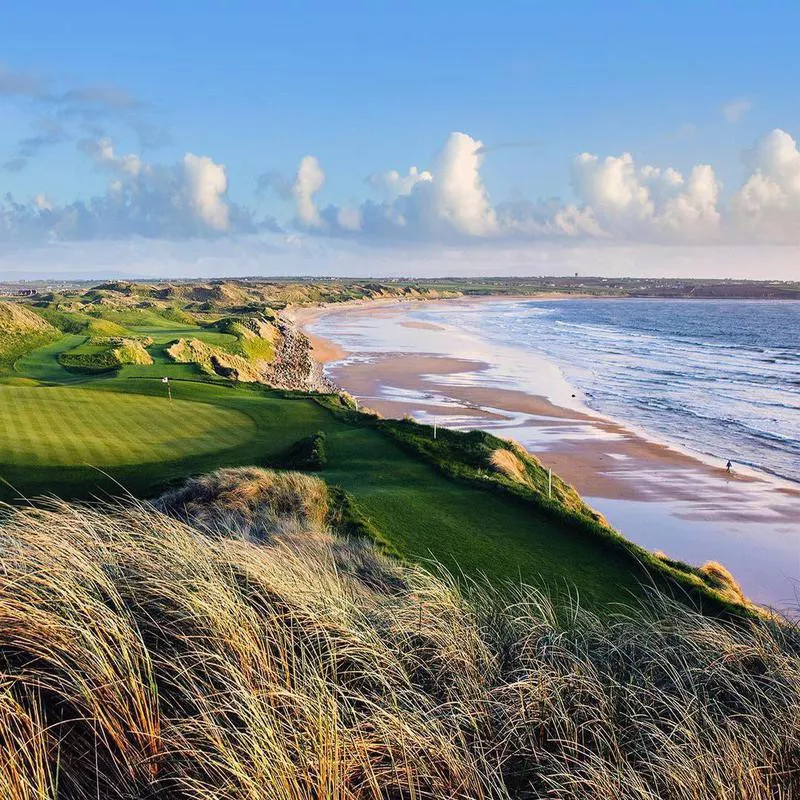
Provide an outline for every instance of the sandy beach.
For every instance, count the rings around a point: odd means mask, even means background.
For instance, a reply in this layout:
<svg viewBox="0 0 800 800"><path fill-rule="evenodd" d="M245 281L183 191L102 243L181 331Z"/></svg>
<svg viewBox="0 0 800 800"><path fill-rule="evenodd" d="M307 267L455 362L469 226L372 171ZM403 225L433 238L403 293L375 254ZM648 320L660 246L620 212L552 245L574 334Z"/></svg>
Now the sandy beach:
<svg viewBox="0 0 800 800"><path fill-rule="evenodd" d="M668 443L658 441L620 420L608 419L587 409L578 395L561 385L556 396L543 390L557 384L542 365L543 391L534 393L497 380L493 372L496 360L508 354L475 353L456 333L432 322L407 317L419 303L382 302L331 308L293 309L292 315L312 339L315 357L325 364L328 377L387 418L410 414L421 421L462 429L479 427L522 443L639 543L691 561L715 558L727 562L756 599L778 605L794 595L788 582L800 576L800 487L742 469L727 474L723 464L716 464ZM755 531L776 546L766 560L787 569L781 581L770 582L765 574L745 576L757 541L743 543L741 531ZM425 308L435 308L437 303L476 303L472 300L430 301ZM402 342L402 349L391 350L394 342Z"/></svg>

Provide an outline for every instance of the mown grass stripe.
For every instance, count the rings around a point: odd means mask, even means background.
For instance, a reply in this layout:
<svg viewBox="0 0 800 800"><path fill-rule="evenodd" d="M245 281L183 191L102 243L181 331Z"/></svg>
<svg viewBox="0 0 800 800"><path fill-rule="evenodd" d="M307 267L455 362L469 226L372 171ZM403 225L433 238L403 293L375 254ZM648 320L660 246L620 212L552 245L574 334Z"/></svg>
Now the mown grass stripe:
<svg viewBox="0 0 800 800"><path fill-rule="evenodd" d="M254 424L247 415L216 406L156 397L135 397L127 394L68 387L57 388L0 386L0 429L4 434L0 440L0 463L61 466L87 464L102 466L170 461L192 455L224 449L241 442L254 432Z"/></svg>

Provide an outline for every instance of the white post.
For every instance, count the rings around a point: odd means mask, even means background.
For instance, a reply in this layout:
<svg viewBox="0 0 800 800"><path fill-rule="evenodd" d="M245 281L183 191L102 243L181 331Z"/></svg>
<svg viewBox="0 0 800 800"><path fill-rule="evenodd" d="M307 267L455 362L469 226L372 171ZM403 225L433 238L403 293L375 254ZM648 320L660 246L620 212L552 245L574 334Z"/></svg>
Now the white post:
<svg viewBox="0 0 800 800"><path fill-rule="evenodd" d="M552 497L552 470L550 467L548 470L548 496L550 500Z"/></svg>
<svg viewBox="0 0 800 800"><path fill-rule="evenodd" d="M437 418L438 417L434 416L433 427L433 437L435 441L437 437Z"/></svg>

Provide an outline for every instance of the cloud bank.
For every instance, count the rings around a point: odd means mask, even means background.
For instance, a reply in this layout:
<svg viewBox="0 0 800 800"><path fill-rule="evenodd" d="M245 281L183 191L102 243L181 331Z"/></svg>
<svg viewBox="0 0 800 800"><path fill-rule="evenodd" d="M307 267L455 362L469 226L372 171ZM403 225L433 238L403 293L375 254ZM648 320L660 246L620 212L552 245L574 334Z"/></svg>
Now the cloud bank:
<svg viewBox="0 0 800 800"><path fill-rule="evenodd" d="M485 159L498 149L514 150L518 160L530 159L536 140L489 145L463 132L452 132L429 164L371 174L364 181L366 199L341 206L320 201L328 187L324 166L313 154L304 155L292 177L273 170L256 178L256 194L271 191L293 207L283 228L272 218L258 219L253 210L228 198L229 178L224 165L208 155L187 152L174 163L158 163L145 156L146 141L156 141L158 135L140 115L145 105L125 92L110 86L85 86L57 92L46 80L0 69L0 96L19 98L36 108L34 132L19 143L4 169L19 170L43 148L72 140L91 168L109 178L104 192L89 199L58 204L49 199L45 185L26 200L0 194L0 242L15 244L140 238L178 240L247 236L267 232L325 240L359 241L370 246L424 245L510 248L533 243L612 243L622 245L800 245L800 149L791 134L777 128L761 138L743 155L746 172L743 182L725 194L711 164L697 164L684 174L669 165L641 164L627 151L614 156L580 152L563 168L573 190L571 199L493 201L481 175ZM121 153L101 123L120 118L141 133L139 153ZM735 100L722 110L734 122L749 110L749 101Z"/></svg>
<svg viewBox="0 0 800 800"><path fill-rule="evenodd" d="M630 153L604 157L586 152L576 155L571 165L571 181L576 201L516 201L492 205L481 177L482 161L491 148L463 133L452 133L428 170L413 166L405 172L394 170L368 176L367 183L383 197L379 200L367 200L358 207L318 206L317 195L325 183L325 174L314 156L303 158L293 190L298 225L319 234L449 242L463 240L510 239L578 239L669 244L759 243L800 244L800 152L796 142L787 132L777 129L764 136L747 155L748 174L743 185L723 204L720 184L710 164L696 164L686 176L672 167L637 164ZM307 174L313 165L313 181Z"/></svg>
<svg viewBox="0 0 800 800"><path fill-rule="evenodd" d="M96 239L123 239L134 237L178 239L224 235L233 232L243 234L255 232L260 227L275 227L271 221L256 224L250 211L230 202L226 196L228 184L225 168L208 157L187 153L178 163L167 165L151 164L136 154L117 154L111 139L103 138L97 140L83 139L78 146L97 170L109 174L109 182L105 193L86 202L78 201L57 207L42 193L26 203L17 203L9 196L0 207L0 240L34 243L42 241L82 241Z"/></svg>

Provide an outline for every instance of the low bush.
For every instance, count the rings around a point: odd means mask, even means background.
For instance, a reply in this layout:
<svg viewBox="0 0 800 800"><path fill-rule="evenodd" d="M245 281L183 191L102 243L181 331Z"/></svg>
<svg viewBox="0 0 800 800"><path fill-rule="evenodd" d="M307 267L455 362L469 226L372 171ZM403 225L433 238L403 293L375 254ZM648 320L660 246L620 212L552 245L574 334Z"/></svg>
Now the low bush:
<svg viewBox="0 0 800 800"><path fill-rule="evenodd" d="M319 471L325 468L327 464L326 441L326 436L324 432L318 430L316 433L303 438L294 443L280 459L276 462L275 466L284 469L307 471Z"/></svg>

